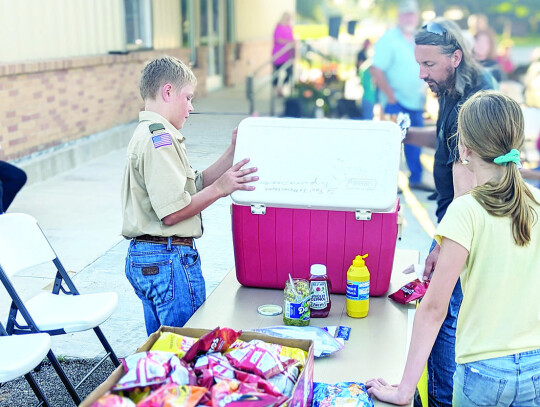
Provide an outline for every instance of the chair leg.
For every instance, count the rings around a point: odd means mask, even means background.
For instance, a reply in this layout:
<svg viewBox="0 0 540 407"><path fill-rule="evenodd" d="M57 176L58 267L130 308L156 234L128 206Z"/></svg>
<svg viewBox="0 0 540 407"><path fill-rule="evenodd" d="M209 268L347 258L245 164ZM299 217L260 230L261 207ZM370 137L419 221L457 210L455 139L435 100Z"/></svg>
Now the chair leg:
<svg viewBox="0 0 540 407"><path fill-rule="evenodd" d="M23 377L25 377L30 386L34 392L34 393L40 402L39 406L51 407L47 400L41 389L38 385L33 377L30 373L28 373Z"/></svg>
<svg viewBox="0 0 540 407"><path fill-rule="evenodd" d="M105 349L108 354L109 352L110 358L111 360L115 367L115 368L119 366L120 362L117 357L115 353L110 345L108 341L105 337L99 326L94 328L94 330L98 338Z"/></svg>
<svg viewBox="0 0 540 407"><path fill-rule="evenodd" d="M72 398L76 405L80 404L82 400L76 391L72 383L63 370L52 350L48 352L47 357L53 366L64 385Z"/></svg>

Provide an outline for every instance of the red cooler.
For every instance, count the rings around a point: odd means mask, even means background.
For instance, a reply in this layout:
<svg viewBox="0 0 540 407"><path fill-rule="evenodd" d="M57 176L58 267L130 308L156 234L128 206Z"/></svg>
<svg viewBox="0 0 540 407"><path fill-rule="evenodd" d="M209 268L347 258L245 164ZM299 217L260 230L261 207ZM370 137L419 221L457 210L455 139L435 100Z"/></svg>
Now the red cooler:
<svg viewBox="0 0 540 407"><path fill-rule="evenodd" d="M356 255L368 253L366 264L371 273L370 296L381 296L388 291L398 230L398 215L397 182L402 140L400 128L392 122L382 122L347 120L268 118L247 118L239 124L234 163L248 156L252 161L247 165L258 167L259 182L254 183L256 191L235 191L232 195L232 229L237 279L244 286L283 289L288 276L309 279L311 264L317 263L326 265L333 293L346 293L346 273Z"/></svg>

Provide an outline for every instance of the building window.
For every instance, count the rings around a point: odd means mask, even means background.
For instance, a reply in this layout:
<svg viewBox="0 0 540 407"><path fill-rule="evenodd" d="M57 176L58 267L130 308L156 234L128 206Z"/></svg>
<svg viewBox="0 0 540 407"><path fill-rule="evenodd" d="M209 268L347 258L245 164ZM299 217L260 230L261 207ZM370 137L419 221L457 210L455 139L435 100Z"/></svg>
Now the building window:
<svg viewBox="0 0 540 407"><path fill-rule="evenodd" d="M126 36L126 46L127 50L149 49L153 47L152 38L152 15L151 0L124 0Z"/></svg>

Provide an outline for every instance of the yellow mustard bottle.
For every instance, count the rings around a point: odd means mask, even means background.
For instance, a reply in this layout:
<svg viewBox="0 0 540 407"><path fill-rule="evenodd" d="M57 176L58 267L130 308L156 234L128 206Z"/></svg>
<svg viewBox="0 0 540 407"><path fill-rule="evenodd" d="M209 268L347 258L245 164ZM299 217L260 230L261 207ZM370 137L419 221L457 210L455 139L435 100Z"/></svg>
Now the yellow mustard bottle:
<svg viewBox="0 0 540 407"><path fill-rule="evenodd" d="M368 253L362 256L358 255L356 256L347 272L346 305L346 311L348 316L356 318L362 318L368 315L369 307L370 274L368 269L365 264L364 258L368 257Z"/></svg>

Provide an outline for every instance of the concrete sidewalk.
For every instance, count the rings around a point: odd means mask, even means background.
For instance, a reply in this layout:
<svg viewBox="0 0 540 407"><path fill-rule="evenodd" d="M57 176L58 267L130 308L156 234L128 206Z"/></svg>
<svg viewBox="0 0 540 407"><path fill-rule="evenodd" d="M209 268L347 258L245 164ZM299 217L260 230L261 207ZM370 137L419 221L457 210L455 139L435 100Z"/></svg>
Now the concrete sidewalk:
<svg viewBox="0 0 540 407"><path fill-rule="evenodd" d="M32 183L21 191L8 211L29 213L37 219L67 270L74 271L74 281L81 293L116 291L119 296L119 305L112 317L102 325L103 331L120 357L133 353L146 339L142 306L124 275L124 261L128 243L120 235L121 226L120 189L125 158L125 147L118 149L110 148L109 152L43 181ZM248 106L243 87L222 89L194 102L196 114L191 115L181 133L185 135L191 165L195 168L204 169L218 158L230 142L231 132L243 118L247 117ZM234 265L230 218L230 197L218 201L203 212L205 232L203 237L196 242L201 255L203 271L207 284L207 296ZM57 354L71 357L94 358L104 353L92 331L53 337L53 349ZM31 298L51 282L53 276L43 277L43 270L31 270L15 277L15 284L23 299ZM404 202L406 229L404 240L397 245L404 248L428 249L429 239ZM111 133L128 141L136 124L132 123L112 130ZM8 297L2 286L0 290L0 316L4 321L9 307ZM433 216L433 203L425 199L428 193L415 193L421 203ZM264 115L269 101L258 101L257 109ZM107 133L93 142L106 143ZM31 168L32 163L20 162L19 166ZM282 111L278 104L277 111Z"/></svg>

